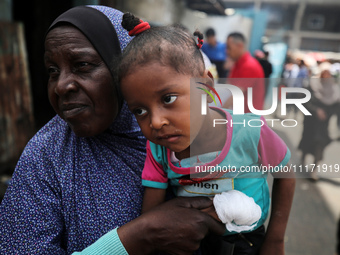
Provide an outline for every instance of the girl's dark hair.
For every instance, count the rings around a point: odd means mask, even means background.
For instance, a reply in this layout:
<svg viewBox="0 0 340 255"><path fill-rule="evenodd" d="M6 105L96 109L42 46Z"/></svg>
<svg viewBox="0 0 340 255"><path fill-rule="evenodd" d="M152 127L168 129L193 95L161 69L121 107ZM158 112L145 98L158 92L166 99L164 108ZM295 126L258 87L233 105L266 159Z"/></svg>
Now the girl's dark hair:
<svg viewBox="0 0 340 255"><path fill-rule="evenodd" d="M153 62L157 62L165 66L170 66L179 73L185 74L189 74L193 76L198 76L204 73L205 68L202 55L193 36L189 34L183 29L177 26L163 26L161 27L153 27L135 36L135 37L128 45L123 52L118 70L119 75L119 80L133 72L135 67ZM129 13L125 13L123 17L122 25L126 30L130 31L141 22L140 19ZM203 40L203 35L198 30L194 34Z"/></svg>

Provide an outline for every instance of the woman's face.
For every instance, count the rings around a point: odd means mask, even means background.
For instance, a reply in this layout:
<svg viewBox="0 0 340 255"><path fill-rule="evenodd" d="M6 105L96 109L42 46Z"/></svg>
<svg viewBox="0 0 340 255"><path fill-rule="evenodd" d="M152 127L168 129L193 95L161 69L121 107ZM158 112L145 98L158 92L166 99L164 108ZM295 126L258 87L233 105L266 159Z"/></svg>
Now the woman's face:
<svg viewBox="0 0 340 255"><path fill-rule="evenodd" d="M48 34L45 41L45 66L49 74L48 87L48 94L51 105L59 116L66 121L77 136L93 136L101 133L109 127L117 115L118 111L118 102L111 74L100 56L87 39L79 30L71 26L63 26L52 29Z"/></svg>

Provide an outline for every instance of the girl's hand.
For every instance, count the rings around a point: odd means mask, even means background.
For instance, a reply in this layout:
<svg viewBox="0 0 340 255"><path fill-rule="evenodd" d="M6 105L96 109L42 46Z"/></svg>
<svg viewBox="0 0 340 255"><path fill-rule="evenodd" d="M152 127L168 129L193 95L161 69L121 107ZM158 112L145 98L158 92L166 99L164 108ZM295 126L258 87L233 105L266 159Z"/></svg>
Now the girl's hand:
<svg viewBox="0 0 340 255"><path fill-rule="evenodd" d="M202 212L206 213L211 216L218 221L221 222L221 221L218 216L213 205L209 207L204 209L201 209L201 213Z"/></svg>

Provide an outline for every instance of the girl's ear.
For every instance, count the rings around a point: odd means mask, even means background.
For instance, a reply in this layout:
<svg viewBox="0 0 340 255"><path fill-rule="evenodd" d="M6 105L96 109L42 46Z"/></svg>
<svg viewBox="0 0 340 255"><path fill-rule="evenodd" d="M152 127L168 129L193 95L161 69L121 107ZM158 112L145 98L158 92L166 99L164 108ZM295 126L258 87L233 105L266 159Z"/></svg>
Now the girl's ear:
<svg viewBox="0 0 340 255"><path fill-rule="evenodd" d="M214 79L213 76L209 70L205 70L207 71L207 75L212 79Z"/></svg>
<svg viewBox="0 0 340 255"><path fill-rule="evenodd" d="M210 86L214 86L214 80L213 76L209 70L207 69L204 71L203 78L206 78L208 83Z"/></svg>
<svg viewBox="0 0 340 255"><path fill-rule="evenodd" d="M214 80L213 76L210 71L206 69L204 72L203 77L204 79L205 77L205 82L212 87L214 87ZM209 95L207 98L208 103L212 103L213 101L213 100Z"/></svg>

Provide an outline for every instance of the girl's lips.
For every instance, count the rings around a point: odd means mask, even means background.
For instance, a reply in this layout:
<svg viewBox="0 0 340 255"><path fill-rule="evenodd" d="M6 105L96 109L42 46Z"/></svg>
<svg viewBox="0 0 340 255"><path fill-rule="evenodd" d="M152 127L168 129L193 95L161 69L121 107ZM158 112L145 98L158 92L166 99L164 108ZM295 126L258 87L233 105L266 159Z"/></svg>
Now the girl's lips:
<svg viewBox="0 0 340 255"><path fill-rule="evenodd" d="M167 141L168 142L175 142L179 140L180 136L181 135L165 135L157 137L158 139Z"/></svg>

